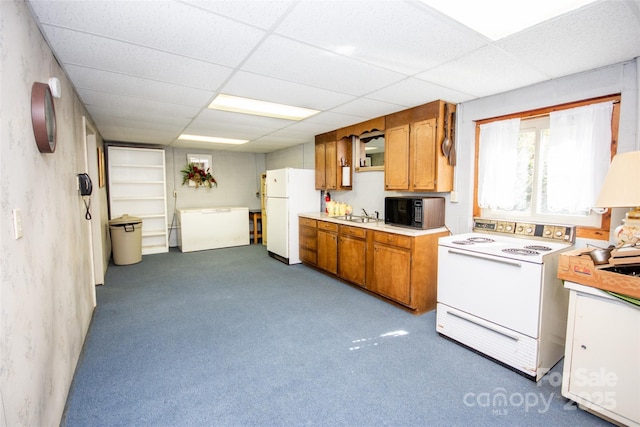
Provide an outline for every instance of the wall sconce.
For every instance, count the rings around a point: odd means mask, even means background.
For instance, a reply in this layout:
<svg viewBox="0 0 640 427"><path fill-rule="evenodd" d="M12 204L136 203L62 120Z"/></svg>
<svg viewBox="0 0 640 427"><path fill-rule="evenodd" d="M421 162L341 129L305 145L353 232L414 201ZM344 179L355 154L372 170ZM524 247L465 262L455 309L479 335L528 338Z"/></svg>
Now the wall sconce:
<svg viewBox="0 0 640 427"><path fill-rule="evenodd" d="M622 207L633 208L626 215L622 225L618 226L614 233L619 245L634 244L640 240L640 151L621 153L614 156L604 182L599 196L594 207Z"/></svg>

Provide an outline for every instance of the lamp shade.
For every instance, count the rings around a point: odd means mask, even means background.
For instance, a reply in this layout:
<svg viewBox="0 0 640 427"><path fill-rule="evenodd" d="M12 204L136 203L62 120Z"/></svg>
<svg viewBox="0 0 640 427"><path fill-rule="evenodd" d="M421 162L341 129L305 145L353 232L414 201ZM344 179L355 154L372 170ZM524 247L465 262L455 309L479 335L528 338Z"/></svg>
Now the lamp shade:
<svg viewBox="0 0 640 427"><path fill-rule="evenodd" d="M612 160L600 193L594 206L607 208L616 207L636 207L640 206L640 151L617 154Z"/></svg>

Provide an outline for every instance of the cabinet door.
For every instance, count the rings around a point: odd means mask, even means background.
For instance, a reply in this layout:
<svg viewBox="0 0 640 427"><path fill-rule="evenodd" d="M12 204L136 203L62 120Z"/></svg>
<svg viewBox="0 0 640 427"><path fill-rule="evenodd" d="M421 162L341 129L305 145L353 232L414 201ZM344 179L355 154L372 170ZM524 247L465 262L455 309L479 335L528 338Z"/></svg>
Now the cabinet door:
<svg viewBox="0 0 640 427"><path fill-rule="evenodd" d="M407 249L383 245L378 243L374 244L373 265L373 282L371 285L371 290L382 295L406 305L411 304L411 287L410 283L411 273L411 251Z"/></svg>
<svg viewBox="0 0 640 427"><path fill-rule="evenodd" d="M325 188L328 190L337 188L337 141L331 141L325 143Z"/></svg>
<svg viewBox="0 0 640 427"><path fill-rule="evenodd" d="M337 233L318 229L317 232L317 267L318 267L333 274L337 274Z"/></svg>
<svg viewBox="0 0 640 427"><path fill-rule="evenodd" d="M321 190L325 189L326 185L326 155L325 157L326 147L323 142L316 142L315 147L315 181L316 189Z"/></svg>
<svg viewBox="0 0 640 427"><path fill-rule="evenodd" d="M575 314L569 385L569 391L595 405L623 416L630 420L640 421L640 366L638 359L640 352L640 312L638 308L623 302L607 300L597 297L584 295L577 292L575 303Z"/></svg>
<svg viewBox="0 0 640 427"><path fill-rule="evenodd" d="M339 238L339 244L338 251L339 255L338 266L338 276L350 282L361 286L365 286L365 271L366 249L366 243L364 239L341 235Z"/></svg>
<svg viewBox="0 0 640 427"><path fill-rule="evenodd" d="M409 190L409 124L388 129L385 132L385 190Z"/></svg>
<svg viewBox="0 0 640 427"><path fill-rule="evenodd" d="M410 166L411 180L411 189L418 191L432 191L435 189L436 177L436 144L436 118L413 123L410 130L411 146Z"/></svg>
<svg viewBox="0 0 640 427"><path fill-rule="evenodd" d="M317 261L317 236L315 227L300 225L299 228L299 256L301 261L309 264L316 265Z"/></svg>

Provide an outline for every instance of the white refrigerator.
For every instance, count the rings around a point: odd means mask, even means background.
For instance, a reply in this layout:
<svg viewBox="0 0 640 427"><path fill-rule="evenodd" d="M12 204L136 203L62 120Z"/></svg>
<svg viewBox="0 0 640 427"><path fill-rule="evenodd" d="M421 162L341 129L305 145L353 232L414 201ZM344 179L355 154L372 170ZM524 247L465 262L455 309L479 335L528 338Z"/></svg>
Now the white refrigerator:
<svg viewBox="0 0 640 427"><path fill-rule="evenodd" d="M295 264L300 263L299 250L298 213L319 212L321 203L319 191L315 189L315 170L305 169L284 168L266 171L266 205L267 227L267 249L270 256L287 264Z"/></svg>

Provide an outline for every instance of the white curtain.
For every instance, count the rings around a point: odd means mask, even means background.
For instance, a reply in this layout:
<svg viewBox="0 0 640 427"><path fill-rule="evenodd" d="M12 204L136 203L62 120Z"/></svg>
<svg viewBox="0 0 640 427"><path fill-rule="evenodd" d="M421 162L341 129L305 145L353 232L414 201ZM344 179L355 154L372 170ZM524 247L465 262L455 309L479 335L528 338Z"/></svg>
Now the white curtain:
<svg viewBox="0 0 640 427"><path fill-rule="evenodd" d="M520 118L493 122L481 125L480 130L478 183L478 205L483 208L511 210L515 207L519 199L520 191L517 187L518 145L520 126Z"/></svg>
<svg viewBox="0 0 640 427"><path fill-rule="evenodd" d="M549 144L545 153L547 168L547 209L554 212L566 211L570 212L589 211L593 206L600 190L610 163L612 102L607 102L550 113L550 129Z"/></svg>

